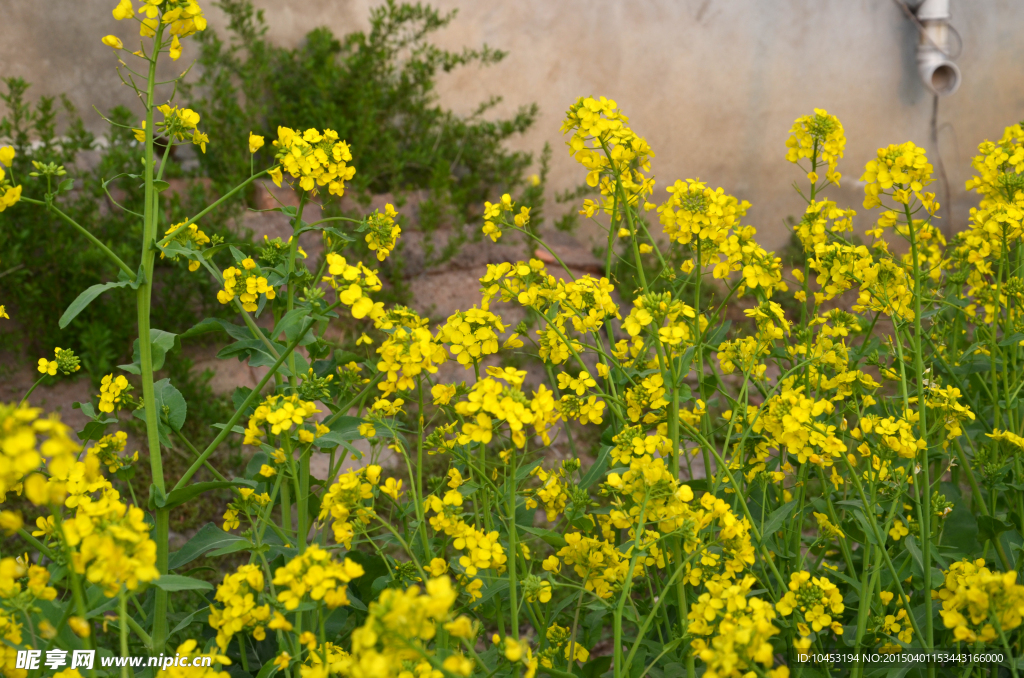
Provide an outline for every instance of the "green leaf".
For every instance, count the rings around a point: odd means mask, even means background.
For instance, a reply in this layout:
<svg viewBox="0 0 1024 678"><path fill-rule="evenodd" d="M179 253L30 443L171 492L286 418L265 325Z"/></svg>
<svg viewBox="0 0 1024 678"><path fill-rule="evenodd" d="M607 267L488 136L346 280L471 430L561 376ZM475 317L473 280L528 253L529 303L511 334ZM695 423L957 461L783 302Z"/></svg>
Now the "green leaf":
<svg viewBox="0 0 1024 678"><path fill-rule="evenodd" d="M199 609L188 615L180 621L168 635L172 636L192 623L193 619L202 612L209 610L209 606L207 606ZM170 576L169 574L164 576Z"/></svg>
<svg viewBox="0 0 1024 678"><path fill-rule="evenodd" d="M767 535L772 535L780 529L795 509L798 500L793 500L773 511L765 522L761 535L763 541Z"/></svg>
<svg viewBox="0 0 1024 678"><path fill-rule="evenodd" d="M83 442L87 442L91 440L100 440L104 435L108 426L117 422L117 418L106 418L99 420L95 420L88 422L82 430L77 433L78 438Z"/></svg>
<svg viewBox="0 0 1024 678"><path fill-rule="evenodd" d="M611 447L609 446L602 446L597 458L594 463L588 470L586 474L582 477L579 486L583 489L589 489L597 480L603 476L608 467Z"/></svg>
<svg viewBox="0 0 1024 678"><path fill-rule="evenodd" d="M219 549L241 542L248 544L248 540L241 537L224 531L211 522L204 525L181 549L170 554L168 566L170 570L177 569L193 561L204 554L212 550Z"/></svg>
<svg viewBox="0 0 1024 678"><path fill-rule="evenodd" d="M855 517L864 533L864 535L868 543L877 544L877 541L874 532L868 519L862 511L858 508L853 510L854 517Z"/></svg>
<svg viewBox="0 0 1024 678"><path fill-rule="evenodd" d="M977 516L978 530L978 540L989 540L994 541L1001 533L1013 529L1012 525L991 516Z"/></svg>
<svg viewBox="0 0 1024 678"><path fill-rule="evenodd" d="M158 192L162 192L166 190L170 186L169 182L163 180L159 180L153 179L153 185L154 189Z"/></svg>
<svg viewBox="0 0 1024 678"><path fill-rule="evenodd" d="M910 554L915 566L914 570L917 576L923 576L924 571L923 556L919 547L916 542L914 535L906 535L904 538L905 547Z"/></svg>
<svg viewBox="0 0 1024 678"><path fill-rule="evenodd" d="M589 661L580 668L580 675L584 678L599 678L607 672L610 667L612 658L610 655L600 656Z"/></svg>
<svg viewBox="0 0 1024 678"><path fill-rule="evenodd" d="M170 383L170 379L166 378L154 383L155 396L157 408L160 413L160 421L163 421L163 408L168 407L166 418L171 427L176 431L180 430L185 421L187 413L187 405L181 393Z"/></svg>
<svg viewBox="0 0 1024 678"><path fill-rule="evenodd" d="M253 550L253 545L246 540L243 540L213 551L206 554L210 557L218 557L244 550ZM268 547L264 546L262 548L266 549Z"/></svg>
<svg viewBox="0 0 1024 678"><path fill-rule="evenodd" d="M319 437L314 441L314 445L321 448L328 448L335 447L344 443L363 438L364 436L358 432L358 427L364 420L358 417L343 415L331 424L329 432Z"/></svg>
<svg viewBox="0 0 1024 678"><path fill-rule="evenodd" d="M213 590L214 586L208 582L180 575L167 574L169 575L162 575L151 583L163 590L168 592L188 590Z"/></svg>
<svg viewBox="0 0 1024 678"><path fill-rule="evenodd" d="M293 341L304 324L303 321L310 311L310 307L298 307L288 312L277 324L270 335L278 338L283 332L286 336L287 341ZM315 336L310 336L310 341L315 341Z"/></svg>
<svg viewBox="0 0 1024 678"><path fill-rule="evenodd" d="M111 289L122 288L130 285L130 281L122 281L118 282L112 282L94 285L88 288L84 291L74 300L61 317L58 324L61 329L67 327L90 303L104 292Z"/></svg>
<svg viewBox="0 0 1024 678"><path fill-rule="evenodd" d="M566 546L566 541L562 535L550 529L528 527L520 525L518 530L538 537L553 548L561 548Z"/></svg>
<svg viewBox="0 0 1024 678"><path fill-rule="evenodd" d="M172 509L205 492L230 487L251 487L252 483L248 481L236 480L238 481L213 481L190 484L170 492L163 501L163 505L155 501L156 508Z"/></svg>
<svg viewBox="0 0 1024 678"><path fill-rule="evenodd" d="M173 350L178 344L178 335L158 329L150 329L152 367L154 372L162 368L165 362L166 354ZM123 370L136 375L141 375L141 356L139 339L136 339L133 345L133 363L118 366Z"/></svg>
<svg viewBox="0 0 1024 678"><path fill-rule="evenodd" d="M277 672L278 668L277 664L275 662L277 658L271 657L263 666L258 673L257 678L270 678Z"/></svg>
<svg viewBox="0 0 1024 678"><path fill-rule="evenodd" d="M204 259L208 261L212 259L216 254L225 249L231 246L229 243L222 243L222 244L213 246L205 249L201 252Z"/></svg>
<svg viewBox="0 0 1024 678"><path fill-rule="evenodd" d="M237 325L221 318L206 318L179 336L179 340L192 337L219 330L224 330L228 335L237 340L249 340L253 338L251 331L246 327Z"/></svg>

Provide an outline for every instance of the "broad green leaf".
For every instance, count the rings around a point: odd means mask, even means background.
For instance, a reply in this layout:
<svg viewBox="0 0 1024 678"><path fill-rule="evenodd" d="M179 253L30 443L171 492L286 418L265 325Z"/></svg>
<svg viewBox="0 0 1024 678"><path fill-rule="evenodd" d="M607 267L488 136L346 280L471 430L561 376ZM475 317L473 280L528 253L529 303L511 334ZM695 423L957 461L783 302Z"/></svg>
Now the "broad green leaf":
<svg viewBox="0 0 1024 678"><path fill-rule="evenodd" d="M278 322L271 333L271 336L278 338L283 332L286 336L288 341L293 340L298 331L302 328L304 319L310 312L310 307L299 307L292 310L285 314Z"/></svg>
<svg viewBox="0 0 1024 678"><path fill-rule="evenodd" d="M581 479L579 486L583 489L588 489L603 476L608 467L611 447L604 445L601 449L596 460Z"/></svg>
<svg viewBox="0 0 1024 678"><path fill-rule="evenodd" d="M249 481L237 480L235 481L212 481L189 484L184 487L171 491L163 501L163 504L156 503L156 508L161 508L170 509L180 505L205 492L217 489L221 489L231 487L251 487L254 485Z"/></svg>
<svg viewBox="0 0 1024 678"><path fill-rule="evenodd" d="M1013 526L996 518L989 516L977 516L978 532L978 540L990 540L994 541L1001 533L1013 529Z"/></svg>
<svg viewBox="0 0 1024 678"><path fill-rule="evenodd" d="M167 421L175 431L179 431L184 423L187 415L187 405L181 393L171 384L169 379L165 378L154 384L156 402L158 410L162 411L164 407L168 408L166 415Z"/></svg>
<svg viewBox="0 0 1024 678"><path fill-rule="evenodd" d="M924 570L923 557L920 549L916 542L914 535L906 535L904 538L904 543L907 550L910 554L914 564L915 574L922 577Z"/></svg>
<svg viewBox="0 0 1024 678"><path fill-rule="evenodd" d="M278 667L276 663L276 658L272 657L263 665L256 678L271 678L278 671Z"/></svg>
<svg viewBox="0 0 1024 678"><path fill-rule="evenodd" d="M566 541L562 535L552 530L543 528L534 528L519 525L517 530L536 536L553 548L561 548L566 545Z"/></svg>
<svg viewBox="0 0 1024 678"><path fill-rule="evenodd" d="M780 529L796 508L797 501L793 500L773 511L765 522L761 532L762 542L766 535L772 535Z"/></svg>
<svg viewBox="0 0 1024 678"><path fill-rule="evenodd" d="M83 442L87 442L93 440L100 440L106 434L106 430L109 425L117 423L118 419L110 417L104 417L104 419L89 421L82 430L77 433L78 438Z"/></svg>
<svg viewBox="0 0 1024 678"><path fill-rule="evenodd" d="M335 447L343 443L363 438L363 435L359 433L358 428L363 422L362 418L345 415L340 417L330 425L330 431L314 440L314 445L321 448L330 448Z"/></svg>
<svg viewBox="0 0 1024 678"><path fill-rule="evenodd" d="M165 362L166 354L173 350L178 343L178 335L158 329L150 329L151 349L151 359L154 372L162 368ZM123 370L136 375L141 375L141 356L139 339L135 339L133 346L133 363L118 366Z"/></svg>
<svg viewBox="0 0 1024 678"><path fill-rule="evenodd" d="M90 303L104 292L111 289L122 288L130 285L130 281L123 281L119 282L112 282L94 285L88 288L79 295L71 304L60 318L58 324L61 329L67 327Z"/></svg>
<svg viewBox="0 0 1024 678"><path fill-rule="evenodd" d="M224 531L211 522L206 524L179 550L170 554L168 566L170 570L177 569L193 561L207 552L218 549L240 542L249 543L244 538Z"/></svg>
<svg viewBox="0 0 1024 678"><path fill-rule="evenodd" d="M169 592L188 590L213 590L214 586L208 582L180 575L166 574L168 575L162 575L151 583L155 586Z"/></svg>

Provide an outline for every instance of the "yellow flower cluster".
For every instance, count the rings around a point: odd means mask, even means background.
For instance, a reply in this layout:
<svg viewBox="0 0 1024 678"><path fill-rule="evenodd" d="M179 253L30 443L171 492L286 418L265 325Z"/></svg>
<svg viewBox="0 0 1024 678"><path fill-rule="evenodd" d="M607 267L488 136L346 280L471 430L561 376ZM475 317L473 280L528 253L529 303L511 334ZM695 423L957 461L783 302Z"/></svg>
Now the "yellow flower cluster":
<svg viewBox="0 0 1024 678"><path fill-rule="evenodd" d="M176 648L175 657L182 657L176 664L163 669L157 674L162 678L230 678L231 674L223 670L218 670L219 667L231 664L231 660L226 656L209 653L198 652L198 642L190 638ZM197 664L196 661L201 657L209 657L211 665L205 667L205 659Z"/></svg>
<svg viewBox="0 0 1024 678"><path fill-rule="evenodd" d="M224 289L218 292L217 297L220 304L230 304L237 296L246 312L257 312L259 296L264 295L267 300L273 300L276 296L276 292L273 286L269 285L267 278L263 276L256 262L251 258L245 258L241 263L241 270L233 266L223 271Z"/></svg>
<svg viewBox="0 0 1024 678"><path fill-rule="evenodd" d="M786 158L789 162L797 163L802 159L809 159L815 164L819 159L827 164L826 180L837 185L841 176L836 170L838 159L842 158L846 141L842 125L836 116L828 114L825 110L816 108L813 115L803 116L796 119L786 142L787 149ZM817 182L817 175L812 168L807 177L813 182Z"/></svg>
<svg viewBox="0 0 1024 678"><path fill-rule="evenodd" d="M70 436L71 431L54 415L47 418L40 418L41 410L24 405L0 404L0 501L5 500L6 494L11 491L25 495L33 504L40 505L63 500L63 488L51 487L44 476L37 472L46 459L49 472L53 475L60 475L74 464L76 455L81 448Z"/></svg>
<svg viewBox="0 0 1024 678"><path fill-rule="evenodd" d="M242 487L237 489L238 497L230 503L223 516L223 523L222 528L226 531L238 528L241 523L239 515L244 513L247 517L251 518L252 512L267 506L270 502L270 495L266 492L259 494L252 488ZM275 469L266 475L271 476L275 474Z"/></svg>
<svg viewBox="0 0 1024 678"><path fill-rule="evenodd" d="M376 252L376 256L379 261L384 261L394 248L401 233L401 228L394 219L399 215L391 203L387 203L383 214L378 211L368 217L366 227L368 231L365 240L369 249Z"/></svg>
<svg viewBox="0 0 1024 678"><path fill-rule="evenodd" d="M46 375L53 376L59 371L65 375L69 375L80 370L80 360L71 349L63 349L59 347L54 349L55 359L49 361L44 358L38 359L37 371L42 374Z"/></svg>
<svg viewBox="0 0 1024 678"><path fill-rule="evenodd" d="M50 574L46 568L38 565L31 565L23 558L13 558L9 557L0 560L0 598L4 598L11 607L23 607L34 599L52 601L57 597L56 589L48 585ZM23 587L20 579L26 579ZM13 601L18 598L23 598L23 601Z"/></svg>
<svg viewBox="0 0 1024 678"><path fill-rule="evenodd" d="M567 565L572 565L572 569L583 581L585 590L593 591L598 598L609 598L626 579L630 564L629 557L615 547L614 543L601 539L597 539L575 532L565 535L565 545L554 555ZM555 561L545 561L545 568L551 567Z"/></svg>
<svg viewBox="0 0 1024 678"><path fill-rule="evenodd" d="M21 199L22 185L13 185L11 181L6 177L6 173L2 166L11 167L15 154L14 149L9 146L0 147L0 213L17 203Z"/></svg>
<svg viewBox="0 0 1024 678"><path fill-rule="evenodd" d="M800 222L794 226L794 230L806 253L815 253L817 245L824 245L828 243L831 237L841 237L843 233L853 232L852 218L857 215L853 209L841 209L831 200L815 200L810 201Z"/></svg>
<svg viewBox="0 0 1024 678"><path fill-rule="evenodd" d="M910 205L912 195L916 197L930 214L934 214L938 207L934 200L934 194L923 192L924 187L933 181L931 164L927 160L924 150L911 142L907 142L899 145L894 144L877 150L877 159L869 161L860 180L866 182L864 206L867 209L882 205L880 196L884 195L891 196L895 202L905 205Z"/></svg>
<svg viewBox="0 0 1024 678"><path fill-rule="evenodd" d="M355 167L345 164L353 159L348 144L340 140L336 131L325 129L322 133L312 127L301 133L286 127L278 127L278 138L272 143L277 149L275 156L281 165L269 174L279 187L283 178L282 169L299 181L300 188L315 195L320 187L327 186L330 194L340 197L344 195L344 182L352 179L356 171Z"/></svg>
<svg viewBox="0 0 1024 678"><path fill-rule="evenodd" d="M22 644L21 624L16 621L14 614L0 609L0 636L6 641L0 649L0 673L7 678L27 678L28 672L25 668L17 669L17 647Z"/></svg>
<svg viewBox="0 0 1024 678"><path fill-rule="evenodd" d="M284 433L291 436L290 431L295 427L298 440L302 443L311 443L319 435L325 434L329 429L317 423L313 416L319 412L314 403L304 401L296 394L286 396L277 394L269 396L258 406L250 417L245 433L244 444L251 445L259 444L268 429L274 437Z"/></svg>
<svg viewBox="0 0 1024 678"><path fill-rule="evenodd" d="M270 605L257 605L257 598L264 590L264 577L261 567L255 564L240 565L235 572L226 575L216 591L215 600L224 606L211 605L208 623L217 633L216 641L221 650L225 652L234 634L248 630L256 640L263 640L265 636L265 622L270 618Z"/></svg>
<svg viewBox="0 0 1024 678"><path fill-rule="evenodd" d="M375 515L372 504L373 488L380 484L381 466L371 465L361 469L349 471L341 474L337 482L331 485L322 498L319 520L323 520L329 517L333 520L332 526L335 541L350 549L355 532L354 524L366 526ZM371 500L370 505L365 504L366 500Z"/></svg>
<svg viewBox="0 0 1024 678"><path fill-rule="evenodd" d="M425 326L426 322L413 313L402 319L402 324L392 328L387 338L377 349L380 359L376 367L387 376L377 385L386 397L396 392L413 389L421 375L436 373L439 365L444 363L448 357L443 346Z"/></svg>
<svg viewBox="0 0 1024 678"><path fill-rule="evenodd" d="M984 141L978 147L979 154L972 159L972 167L978 173L965 183L967 190L975 190L989 199L997 199L1004 202L1014 202L1018 192L1024 187L1024 127L1018 123L1005 128L1002 136L998 142Z"/></svg>
<svg viewBox="0 0 1024 678"><path fill-rule="evenodd" d="M85 575L89 582L102 588L107 597L114 597L123 586L129 590L136 590L140 583L153 581L160 576L156 566L156 544L150 537L150 527L142 510L134 506L127 506L119 500L116 491L107 490L95 501L87 496L80 497L75 517L64 521L62 527L63 538L72 549L72 562L77 573Z"/></svg>
<svg viewBox="0 0 1024 678"><path fill-rule="evenodd" d="M200 115L191 109L181 109L165 104L156 108L163 114L163 120L157 123L154 132L154 138L162 134L170 143L188 140L194 145L199 146L204 154L209 140L208 136L198 130ZM137 141L144 142L146 135L146 120L140 120L140 128L132 128Z"/></svg>
<svg viewBox="0 0 1024 678"><path fill-rule="evenodd" d="M367 620L351 634L351 655L341 661L340 674L354 678L372 678L376 676L411 676L431 678L440 673L432 669L431 660L433 652L428 646L441 626L459 634L459 629L472 625L464 618L451 619L451 610L458 596L446 576L427 580L424 592L417 585L404 590L389 588L382 591L379 598L369 606ZM466 677L473 672L473 662L456 654L445 658L444 669Z"/></svg>
<svg viewBox="0 0 1024 678"><path fill-rule="evenodd" d="M810 624L813 631L818 632L825 628L829 628L839 636L844 632L841 623L832 617L842 615L845 608L842 596L836 585L824 577L813 577L806 571L792 572L788 587L789 589L776 605L776 609L781 616L788 616L797 611L806 623Z"/></svg>
<svg viewBox="0 0 1024 678"><path fill-rule="evenodd" d="M464 445L474 442L488 444L494 435L494 420L507 423L512 441L517 447L522 448L526 441L525 426L532 426L536 435L542 439L545 445L550 443L549 429L559 417L553 394L547 387L541 384L530 399L520 388L527 372L508 368L504 369L493 367L487 370L488 377L476 382L464 400L455 405L456 412L465 419L458 443Z"/></svg>
<svg viewBox="0 0 1024 678"><path fill-rule="evenodd" d="M993 643L1000 637L1000 632L1007 634L1018 628L1024 618L1024 585L1016 583L1017 571L994 572L985 567L984 558L972 562L965 559L951 565L945 573L944 587L932 595L943 602L941 613L945 627L952 630L956 640L971 643Z"/></svg>
<svg viewBox="0 0 1024 678"><path fill-rule="evenodd" d="M467 368L480 363L484 357L499 352L499 334L504 332L506 328L499 316L487 310L478 309L474 307L465 312L459 311L450 316L440 329L437 340L447 345L451 353L461 365Z"/></svg>
<svg viewBox="0 0 1024 678"><path fill-rule="evenodd" d="M375 321L384 315L383 304L379 302L374 303L367 293L379 291L382 285L376 271L368 269L360 262L354 265L347 264L345 258L335 253L329 253L326 258L329 273L322 278L337 292L339 301L350 307L354 318L361 319L368 316Z"/></svg>
<svg viewBox="0 0 1024 678"><path fill-rule="evenodd" d="M806 396L800 387L794 390L788 390L770 399L760 408L749 413L753 430L758 433L764 432L776 444L787 449L789 454L801 463L809 462L822 467L831 466L834 460L846 452L846 446L837 436L837 426L820 421L835 410L834 404L827 400L815 400Z"/></svg>
<svg viewBox="0 0 1024 678"><path fill-rule="evenodd" d="M144 0L137 12L146 18L140 20L140 34L143 38L156 36L157 27L161 24L166 25L173 38L171 52L172 59L177 59L180 54L180 44L177 40L204 30L208 25L202 10L195 0ZM131 0L121 0L112 12L116 21L135 17Z"/></svg>
<svg viewBox="0 0 1024 678"><path fill-rule="evenodd" d="M329 610L350 603L347 594L347 585L351 580L361 577L364 573L363 567L347 558L341 564L331 559L331 552L311 543L305 551L274 572L273 584L281 589L277 595L277 600L289 611L295 610L305 598L316 603L322 600Z"/></svg>
<svg viewBox="0 0 1024 678"><path fill-rule="evenodd" d="M525 228L529 223L530 208L521 205L519 214L515 215L511 224L503 218L503 214L513 212L515 204L512 200L510 194L502 194L500 201L496 203L485 202L483 234L495 242L502 236L501 226L513 226L519 229Z"/></svg>
<svg viewBox="0 0 1024 678"><path fill-rule="evenodd" d="M692 641L693 652L707 665L706 676L717 678L730 678L753 674L754 664L760 664L765 669L771 669L774 663L774 654L770 639L780 631L773 623L775 613L770 604L749 593L757 581L753 576L746 576L742 581L710 580L706 582L707 592L701 594L689 613L689 630L699 636ZM788 672L785 666L766 671L769 678L787 678ZM706 636L713 636L709 642Z"/></svg>
<svg viewBox="0 0 1024 678"><path fill-rule="evenodd" d="M111 413L120 408L122 403L122 394L132 389L127 379L122 374L115 377L112 373L103 377L101 381L98 409L102 412Z"/></svg>
<svg viewBox="0 0 1024 678"><path fill-rule="evenodd" d="M211 240L196 224L189 224L188 228L181 228L185 222L181 222L172 226L166 230L166 235L174 234L172 240L185 249L196 250L201 250L204 245L210 244ZM188 263L188 268L190 272L194 272L200 268L201 264L198 259L191 259ZM176 260L178 255L172 253L171 260ZM165 253L161 251L161 259L165 258Z"/></svg>
<svg viewBox="0 0 1024 678"><path fill-rule="evenodd" d="M590 217L599 209L611 215L616 193L621 189L622 197L633 206L651 194L655 179L645 177L642 173L650 171L650 161L654 154L647 142L628 126L629 118L619 110L616 102L605 98L581 97L568 110L561 127L562 134L572 133L570 140L566 142L571 154L588 172L586 179L588 186L598 187L603 197L601 205L585 199L582 212Z"/></svg>
<svg viewBox="0 0 1024 678"><path fill-rule="evenodd" d="M730 231L739 225L739 221L750 207L750 203L726 194L722 188L710 189L702 181L690 179L685 181L678 180L667 190L671 197L657 208L664 231L673 243L686 244L696 237L703 247L711 248L711 253L715 253L727 239Z"/></svg>
<svg viewBox="0 0 1024 678"><path fill-rule="evenodd" d="M899 608L894 614L886 614L882 619L882 629L886 634L894 635L900 640L905 643L910 643L913 638L913 627L910 623L908 614L905 608L902 607L900 599L896 602ZM886 608L894 597L894 593L884 591L879 594L883 604Z"/></svg>
<svg viewBox="0 0 1024 678"><path fill-rule="evenodd" d="M125 449L127 442L127 433L119 431L102 437L89 450L89 455L95 455L101 465L106 466L109 472L113 474L121 470L129 468L138 461L139 455L138 451L134 452L132 456L120 455Z"/></svg>

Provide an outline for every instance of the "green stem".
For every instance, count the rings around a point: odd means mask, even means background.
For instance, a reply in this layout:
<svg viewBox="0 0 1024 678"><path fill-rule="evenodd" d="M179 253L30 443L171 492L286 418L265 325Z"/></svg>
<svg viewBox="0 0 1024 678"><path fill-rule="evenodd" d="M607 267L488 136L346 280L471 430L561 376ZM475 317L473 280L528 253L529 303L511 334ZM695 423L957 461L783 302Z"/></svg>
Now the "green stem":
<svg viewBox="0 0 1024 678"><path fill-rule="evenodd" d="M193 464L189 468L175 486L174 489L178 489L186 484L207 459L231 432L232 428L239 422L245 412L253 403L284 361L285 357L295 349L315 322L310 320L290 343L253 390L249 394L224 427ZM335 303L328 307L325 312L335 308L339 303Z"/></svg>
<svg viewBox="0 0 1024 678"><path fill-rule="evenodd" d="M20 401L19 404L19 408L24 405L36 388L40 385L47 375L43 374L44 375L40 376L28 390Z"/></svg>
<svg viewBox="0 0 1024 678"><path fill-rule="evenodd" d="M922 541L923 577L925 616L926 650L934 647L933 613L931 577L931 492L927 416L927 405L925 393L922 338L921 311L922 282L918 250L912 215L909 204L905 204L904 208L910 239L913 262L914 286L914 365L918 399L919 419L919 429L925 442L925 448L921 453L920 462L922 469L924 492L920 521ZM934 674L934 667L930 667L929 673Z"/></svg>
<svg viewBox="0 0 1024 678"><path fill-rule="evenodd" d="M513 639L519 640L519 604L517 596L517 587L516 566L518 551L518 540L516 520L516 488L517 460L516 447L513 443L510 449L511 456L508 475L506 481L508 485L507 501L509 540L511 555L508 559L508 567L509 589L512 624L511 630Z"/></svg>
<svg viewBox="0 0 1024 678"><path fill-rule="evenodd" d="M21 201L26 203L44 206L81 233L87 239L123 271L130 280L134 282L136 279L136 273L100 240L53 204L25 197L21 197Z"/></svg>
<svg viewBox="0 0 1024 678"><path fill-rule="evenodd" d="M156 236L159 213L159 196L154 184L154 104L157 63L164 27L160 24L154 38L153 53L150 59L145 103L146 117L144 156L144 214L140 261L144 278L137 290L138 327L142 390L145 410L148 447L152 477L152 494L161 501L166 494L158 428L158 414L155 396L150 328L151 299L155 253L153 246ZM168 599L166 591L157 587L154 603L153 648L156 653L163 653L168 629L167 612ZM167 509L157 509L156 516L157 569L161 575L167 574L169 518Z"/></svg>
<svg viewBox="0 0 1024 678"><path fill-rule="evenodd" d="M157 248L161 248L167 245L179 232L188 227L216 208L236 194L255 180L270 171L273 167L262 171L243 182L200 212L194 217L184 222L177 228L166 235L162 239L156 243Z"/></svg>
<svg viewBox="0 0 1024 678"><path fill-rule="evenodd" d="M128 633L128 626L126 622L128 618L127 607L127 597L123 586L119 594L119 612L120 620L119 629L121 658L129 658ZM128 678L133 673L127 662L122 667L121 674L122 678Z"/></svg>

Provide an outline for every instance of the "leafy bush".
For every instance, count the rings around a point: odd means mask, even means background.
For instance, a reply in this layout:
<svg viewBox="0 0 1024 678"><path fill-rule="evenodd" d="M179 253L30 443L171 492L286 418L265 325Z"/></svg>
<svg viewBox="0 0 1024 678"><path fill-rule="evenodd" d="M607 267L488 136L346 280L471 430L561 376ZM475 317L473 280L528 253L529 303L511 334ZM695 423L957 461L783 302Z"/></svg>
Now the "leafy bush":
<svg viewBox="0 0 1024 678"><path fill-rule="evenodd" d="M532 260L491 265L481 272L481 302L432 329L413 310L379 301L382 280L354 248L360 242L380 263L392 256L401 235L394 206L363 216L303 220L308 201L337 198L359 172L348 144L330 130L278 128L272 154L238 188L263 178L297 186L299 207L281 207L295 233L318 232L326 246L322 263L303 258L297 238L238 248L213 241L196 224L204 211L161 234L163 166L154 162L162 144L207 143L195 111L161 106L150 79L142 144L143 226L137 271L96 239L98 251L120 270L111 293L136 296L136 360L102 379L99 396L80 406L92 419L74 441L66 427L23 403L0 406L0 496L20 496L28 515L5 504L0 521L33 555L0 561L0 626L9 645L3 668L19 678L17 652L30 648L80 649L116 629L120 655L167 652L214 666L171 669L225 678L228 664L237 675L366 678L380 676L787 677L814 650L818 668L867 675L868 661L836 662L838 651L903 656L900 675L939 673L920 651L955 649L968 676L983 664L1014 676L1024 647L1024 586L1017 582L1024 517L1020 301L1024 199L1024 126L980 145L969 187L982 195L966 229L948 244L933 222L932 166L912 141L882 148L864 171L865 209L881 208L865 246L852 240L854 212L827 199L846 143L840 120L819 110L794 122L785 157L807 175L806 212L794 226L796 268L763 249L744 219L749 203L694 180L676 181L658 206L649 169L651 150L613 101L582 97L569 108L562 129L596 193L581 211L608 219L608 258L601 278ZM209 333L230 338L220 357L246 361L263 375L255 389L238 388L225 423L197 429L176 378L153 378L184 341ZM157 253L211 278L232 318L210 318L177 335L151 327ZM142 29L150 65L205 25L194 1L163 2ZM0 206L29 205L51 214L62 167L38 164L33 182L14 171L0 179ZM519 232L532 239L531 210L508 195L483 205L483 233L494 240ZM231 503L176 552L168 552L170 518L197 510L215 492L231 492ZM117 427L128 412L145 423L150 483L144 493ZM380 332L379 345L345 353L325 332L332 321ZM210 460L235 433L250 456L231 480ZM172 439L211 438L181 474L164 458ZM80 361L68 348L38 362L41 374L74 374ZM192 574L199 557L222 568L216 586ZM558 462L549 454L562 436L578 442L577 454ZM267 140L252 136L218 141L260 150ZM508 309L529 317L512 331L498 313ZM440 365L455 360L465 378L441 378ZM542 362L547 378L515 367L531 360ZM10 169L18 153L5 146L0 161ZM663 233L656 239L645 216L656 214ZM89 307L85 292L64 318ZM132 4L123 0L114 17L129 18ZM112 487L127 481L132 504ZM205 464L215 481L195 482Z"/></svg>
<svg viewBox="0 0 1024 678"><path fill-rule="evenodd" d="M137 178L127 176L137 171L139 147L130 129L133 117L127 109L117 108L110 113L111 131L100 148L67 98L61 99L65 122L60 126L55 98L42 96L34 106L27 101L28 84L20 78L5 79L7 93L2 96L8 112L0 121L0 139L7 140L15 152L12 173L23 178L35 170L34 163L62 165L68 173L55 180L55 211L43 211L17 203L0 214L0 249L3 253L0 286L6 304L18 311L18 330L5 333L7 347L19 353L26 346L39 353L44 346L71 345L81 347L84 368L96 381L130 354L134 331L122 321L135 313L135 300L108 294L86 308L73 327L64 330L56 321L82 290L116 276L118 270L102 252L89 246L83 234L70 229L60 212L77 223L126 261L131 261L142 232L141 222L131 213L143 210L143 194ZM214 310L211 281L189 274L182 264L164 261L160 263L162 283L154 309L155 324L180 331ZM166 202L165 225L181 221L207 198L198 186ZM214 236L227 237L222 213L214 213L207 228ZM89 150L99 153L99 160L90 169L80 156Z"/></svg>
<svg viewBox="0 0 1024 678"><path fill-rule="evenodd" d="M201 34L200 78L190 91L192 107L203 111L207 129L214 138L238 139L253 131L260 134L272 133L283 120L296 129L330 128L349 143L354 165L361 168L346 189L364 204L373 194L428 192L418 207L416 226L430 234L444 225L457 231L438 258L452 257L468 234L462 229L480 218L479 204L493 195L528 188L524 172L533 162L532 153L508 151L504 142L526 131L537 118L537 105L523 106L509 119L488 120L485 116L502 100L498 96L481 103L470 116L461 116L438 105L435 89L438 75L463 67L486 67L503 59L507 53L487 47L451 52L438 47L429 40L454 20L457 12L441 13L427 5L388 2L371 10L369 32L353 32L339 39L323 26L310 32L295 50L269 43L262 10L256 12L250 0L224 0L216 4L228 15L230 38L226 40L209 30ZM252 158L244 149L228 145L211 146L199 159L206 173L221 187L234 186L249 175ZM268 159L270 148L256 154L257 162ZM529 197L533 205L543 193L535 189Z"/></svg>

